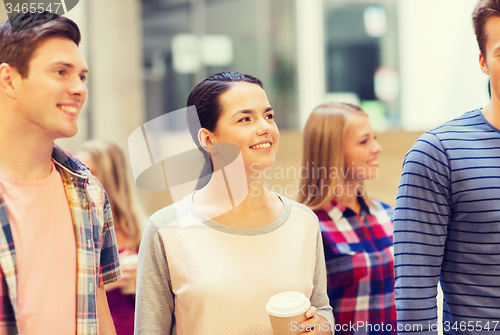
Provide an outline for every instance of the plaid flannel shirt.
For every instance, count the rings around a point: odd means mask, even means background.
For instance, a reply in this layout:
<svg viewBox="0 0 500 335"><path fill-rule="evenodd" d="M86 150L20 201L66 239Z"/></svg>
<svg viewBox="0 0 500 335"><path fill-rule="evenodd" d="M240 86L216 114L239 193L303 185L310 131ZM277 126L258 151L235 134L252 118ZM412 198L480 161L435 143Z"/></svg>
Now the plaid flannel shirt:
<svg viewBox="0 0 500 335"><path fill-rule="evenodd" d="M77 335L90 335L98 333L98 323L96 311L96 299L97 287L120 279L121 275L118 259L118 254L113 224L109 202L105 193L97 179L91 175L86 167L55 144L52 155L52 159L61 176L71 212L75 234L77 251L77 290L76 323ZM18 334L16 323L17 299L16 253L6 206L2 196L2 191L0 186L0 260L0 335Z"/></svg>
<svg viewBox="0 0 500 335"><path fill-rule="evenodd" d="M327 288L336 323L335 334L396 334L396 317L394 287L393 256L392 238L393 230L391 207L378 201L374 201L379 208L368 208L362 197L358 197L361 207L360 215L334 200L323 209L314 211L319 219L324 247L327 276Z"/></svg>

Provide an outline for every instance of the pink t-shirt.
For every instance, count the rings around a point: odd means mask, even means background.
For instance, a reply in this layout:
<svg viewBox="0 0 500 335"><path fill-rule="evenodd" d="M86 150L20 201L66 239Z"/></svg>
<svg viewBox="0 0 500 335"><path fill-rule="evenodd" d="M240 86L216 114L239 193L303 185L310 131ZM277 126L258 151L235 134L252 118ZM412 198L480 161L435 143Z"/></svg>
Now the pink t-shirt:
<svg viewBox="0 0 500 335"><path fill-rule="evenodd" d="M61 335L76 334L76 280L77 268L75 235L70 211L63 184L57 169L53 166L51 174L45 179L34 182L14 181L0 174L0 181L4 198L7 208L16 252L18 296L18 312L16 316L19 334L34 335Z"/></svg>

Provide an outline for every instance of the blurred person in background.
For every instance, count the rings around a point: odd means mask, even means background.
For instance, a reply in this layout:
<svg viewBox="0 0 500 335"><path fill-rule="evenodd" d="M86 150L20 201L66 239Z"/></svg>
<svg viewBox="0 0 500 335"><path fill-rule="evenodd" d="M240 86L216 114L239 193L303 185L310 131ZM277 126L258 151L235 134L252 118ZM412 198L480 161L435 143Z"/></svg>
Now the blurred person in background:
<svg viewBox="0 0 500 335"><path fill-rule="evenodd" d="M307 171L307 176L301 175L298 201L312 209L319 219L323 242L328 280L327 289L335 320L335 334L396 334L396 314L393 287L394 283L392 243L393 226L392 221L392 210L390 206L368 196L362 181L378 177L378 156L382 149L376 138L367 114L357 106L339 103L325 103L314 109L305 125L304 140L303 171Z"/></svg>
<svg viewBox="0 0 500 335"><path fill-rule="evenodd" d="M47 12L18 14L0 24L0 250L0 333L28 335L65 334L90 335L115 333L103 286L121 278L112 216L107 197L99 182L82 163L53 142L57 139L75 136L78 130L77 122L80 112L86 101L88 92L85 83L88 73L88 67L78 47L81 36L78 26L71 20Z"/></svg>
<svg viewBox="0 0 500 335"><path fill-rule="evenodd" d="M472 12L472 21L480 51L479 58L480 69L490 78L491 100L485 107L470 111L427 132L420 137L405 157L394 213L395 275L398 326L407 333L437 334L437 288L439 281L443 292L443 333L448 334L476 334L500 330L500 287L497 280L500 276L500 121L500 0L480 0Z"/></svg>
<svg viewBox="0 0 500 335"><path fill-rule="evenodd" d="M110 310L116 329L117 335L133 335L135 300L135 285L137 265L137 252L141 237L140 224L135 209L137 205L133 202L131 185L127 175L127 163L123 153L117 145L103 140L94 140L83 143L77 153L77 157L89 168L93 175L97 177L107 194L110 203L114 221L116 237L122 271L122 279L105 287Z"/></svg>

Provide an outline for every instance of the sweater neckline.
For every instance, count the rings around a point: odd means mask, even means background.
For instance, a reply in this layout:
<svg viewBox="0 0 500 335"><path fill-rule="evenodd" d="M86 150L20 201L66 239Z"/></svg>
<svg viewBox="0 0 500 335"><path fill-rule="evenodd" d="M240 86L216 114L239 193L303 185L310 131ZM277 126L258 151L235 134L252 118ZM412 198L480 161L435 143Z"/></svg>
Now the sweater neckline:
<svg viewBox="0 0 500 335"><path fill-rule="evenodd" d="M494 126L487 120L482 111L482 108L478 109L476 111L484 123L493 130L498 133L500 133L500 129L499 129Z"/></svg>
<svg viewBox="0 0 500 335"><path fill-rule="evenodd" d="M194 216L198 221L208 227L223 233L238 235L242 235L253 236L267 234L279 228L286 222L290 215L291 211L291 207L290 200L274 192L273 192L283 203L283 210L277 219L270 223L261 227L249 228L243 228L228 226L217 222L211 219L199 211L195 206L193 200L194 192L185 197L184 200L190 214Z"/></svg>

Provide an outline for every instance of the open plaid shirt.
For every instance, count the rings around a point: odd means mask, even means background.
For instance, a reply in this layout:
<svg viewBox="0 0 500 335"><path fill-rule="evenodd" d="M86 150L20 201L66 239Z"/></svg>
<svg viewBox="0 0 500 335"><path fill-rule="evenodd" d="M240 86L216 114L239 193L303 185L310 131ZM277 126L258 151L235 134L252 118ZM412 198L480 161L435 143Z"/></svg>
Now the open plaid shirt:
<svg viewBox="0 0 500 335"><path fill-rule="evenodd" d="M77 247L77 290L76 323L77 335L89 335L98 333L98 323L96 311L96 297L97 287L118 280L121 276L116 245L116 241L109 202L105 193L96 178L92 176L87 168L55 144L52 157L56 167L61 176L72 215ZM16 254L6 206L2 196L2 191L0 186L0 259L0 334L5 335L17 334L16 318L17 302Z"/></svg>
<svg viewBox="0 0 500 335"><path fill-rule="evenodd" d="M358 197L361 207L360 215L334 200L322 210L314 211L319 219L322 235L325 254L327 277L328 282L327 287L331 305L335 316L336 334L396 334L396 316L394 290L393 257L392 236L393 232L392 217L392 209L386 204L374 200L379 208L368 208L362 197Z"/></svg>

